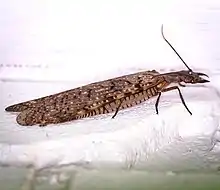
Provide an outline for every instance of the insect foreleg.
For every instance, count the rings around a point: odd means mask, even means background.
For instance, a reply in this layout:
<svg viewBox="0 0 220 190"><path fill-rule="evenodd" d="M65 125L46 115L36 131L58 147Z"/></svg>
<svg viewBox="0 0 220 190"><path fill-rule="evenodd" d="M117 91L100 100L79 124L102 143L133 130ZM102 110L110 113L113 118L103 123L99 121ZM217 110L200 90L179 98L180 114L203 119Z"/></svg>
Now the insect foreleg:
<svg viewBox="0 0 220 190"><path fill-rule="evenodd" d="M174 87L170 87L162 90L162 92L165 92L174 90L178 90L180 98L182 102L182 103L187 110L190 114L191 116L192 114L192 113L187 106L185 102L181 92L178 86L172 86Z"/></svg>
<svg viewBox="0 0 220 190"><path fill-rule="evenodd" d="M112 115L112 119L114 119L118 112L122 103L122 101L120 100L118 100L119 102L115 112L113 116Z"/></svg>

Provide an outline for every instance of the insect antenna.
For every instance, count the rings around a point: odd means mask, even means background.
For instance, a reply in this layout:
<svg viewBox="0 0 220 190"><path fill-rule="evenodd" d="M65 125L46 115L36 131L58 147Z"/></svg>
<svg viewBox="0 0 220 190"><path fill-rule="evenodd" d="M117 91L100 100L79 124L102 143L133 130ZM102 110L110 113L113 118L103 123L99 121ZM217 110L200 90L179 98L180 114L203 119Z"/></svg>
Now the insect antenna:
<svg viewBox="0 0 220 190"><path fill-rule="evenodd" d="M163 31L163 25L162 23L161 29L161 33L163 38L167 43L173 50L176 54L181 60L188 69L189 71L193 71L192 70L186 63L175 49L165 37Z"/></svg>

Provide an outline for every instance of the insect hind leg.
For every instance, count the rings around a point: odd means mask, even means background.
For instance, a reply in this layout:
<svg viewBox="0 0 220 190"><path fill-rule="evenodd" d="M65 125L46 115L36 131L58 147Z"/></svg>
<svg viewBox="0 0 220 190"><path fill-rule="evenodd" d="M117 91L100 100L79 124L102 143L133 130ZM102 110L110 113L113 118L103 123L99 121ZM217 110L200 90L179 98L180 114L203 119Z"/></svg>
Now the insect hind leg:
<svg viewBox="0 0 220 190"><path fill-rule="evenodd" d="M120 99L119 102L115 112L113 116L112 117L113 120L116 116L121 106L122 102Z"/></svg>
<svg viewBox="0 0 220 190"><path fill-rule="evenodd" d="M159 94L155 104L156 114L159 114L158 108L159 102L161 96L161 92L159 92Z"/></svg>

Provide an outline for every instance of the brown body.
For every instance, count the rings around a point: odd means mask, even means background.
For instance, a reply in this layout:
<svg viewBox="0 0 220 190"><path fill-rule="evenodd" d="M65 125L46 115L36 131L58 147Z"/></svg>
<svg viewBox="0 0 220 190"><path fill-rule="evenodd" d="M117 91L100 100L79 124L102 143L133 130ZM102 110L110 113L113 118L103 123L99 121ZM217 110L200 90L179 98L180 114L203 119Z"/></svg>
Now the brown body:
<svg viewBox="0 0 220 190"><path fill-rule="evenodd" d="M21 125L33 125L38 124L42 126L54 123L61 123L81 118L108 113L115 112L120 104L120 109L122 109L130 107L140 103L150 98L150 97L158 95L161 88L167 84L165 81L163 76L152 78L160 73L153 71L147 71L124 76L95 83L94 83L77 88L41 98L17 104L7 107L5 111L17 112L21 112L17 118L17 122Z"/></svg>
<svg viewBox="0 0 220 190"><path fill-rule="evenodd" d="M158 113L158 106L162 91L163 92L174 90L178 90L182 103L190 114L192 114L186 105L180 90L178 86L184 87L186 82L191 84L200 83L205 83L209 81L199 76L207 76L206 74L193 72L187 65L172 46L165 38L163 34L163 27L162 30L162 35L164 39L180 58L188 69L187 71L180 71L161 74L154 70L150 71L141 72L107 80L90 84L77 88L56 94L33 100L13 105L6 108L5 110L9 112L20 112L17 118L17 122L21 125L28 126L37 125L44 126L51 124L61 123L78 119L106 113L115 112L112 118L116 116L119 110L133 106L149 99L154 96L158 96L155 106L157 115Z"/></svg>

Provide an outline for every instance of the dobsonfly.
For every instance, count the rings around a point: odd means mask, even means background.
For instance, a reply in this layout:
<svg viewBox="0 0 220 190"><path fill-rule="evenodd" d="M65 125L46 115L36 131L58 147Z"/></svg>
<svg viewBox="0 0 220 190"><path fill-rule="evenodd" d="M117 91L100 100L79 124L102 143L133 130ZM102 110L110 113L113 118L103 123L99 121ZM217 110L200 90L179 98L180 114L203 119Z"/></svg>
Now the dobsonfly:
<svg viewBox="0 0 220 190"><path fill-rule="evenodd" d="M185 70L165 73L161 74L154 70L135 73L115 78L93 83L73 89L62 92L44 97L20 103L7 107L5 110L9 112L20 112L16 119L18 124L25 126L30 126L38 124L41 126L45 126L49 124L53 124L62 123L78 119L106 113L114 112L113 119L116 116L119 110L134 106L143 102L154 96L158 96L155 105L156 112L158 115L158 106L162 92L177 90L179 94L182 103L188 112L192 115L184 100L183 96L178 86L184 87L188 83L194 84L199 83L205 83L209 81L201 77L202 76L208 77L205 73L193 72L191 68L186 63L166 38L163 33L163 25L161 26L161 33L163 38L181 60L187 68L189 70Z"/></svg>

